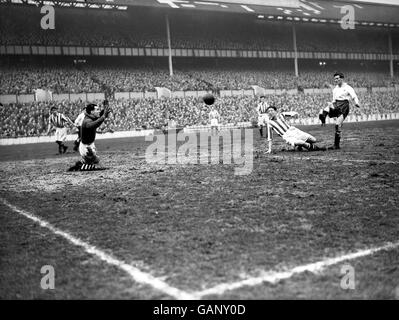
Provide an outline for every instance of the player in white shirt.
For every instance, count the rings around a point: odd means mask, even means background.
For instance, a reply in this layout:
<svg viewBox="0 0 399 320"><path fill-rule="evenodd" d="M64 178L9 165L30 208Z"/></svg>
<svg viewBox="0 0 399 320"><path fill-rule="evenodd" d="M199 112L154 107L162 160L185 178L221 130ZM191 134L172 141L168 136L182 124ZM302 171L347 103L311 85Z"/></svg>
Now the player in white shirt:
<svg viewBox="0 0 399 320"><path fill-rule="evenodd" d="M218 112L215 108L213 104L209 113L209 118L211 129L211 134L212 136L215 129L217 135L219 131L219 122L220 116Z"/></svg>
<svg viewBox="0 0 399 320"><path fill-rule="evenodd" d="M334 81L336 85L333 89L333 99L332 104L330 104L323 110L323 114L319 115L320 121L324 122L327 115L331 118L336 118L335 132L334 149L340 149L341 134L343 122L349 114L350 106L349 102L352 100L357 108L360 108L359 100L353 88L344 82L344 77L343 73L338 72L334 74Z"/></svg>
<svg viewBox="0 0 399 320"><path fill-rule="evenodd" d="M81 112L75 120L74 123L77 128L78 128L78 133L77 131L78 136L74 143L74 147L73 149L74 151L78 151L80 140L81 142L80 129L82 124L85 117L85 111L86 107L87 106L83 107Z"/></svg>
<svg viewBox="0 0 399 320"><path fill-rule="evenodd" d="M263 137L263 129L266 125L267 117L267 109L269 106L265 99L265 96L260 96L260 100L257 106L258 118L258 125L261 137Z"/></svg>

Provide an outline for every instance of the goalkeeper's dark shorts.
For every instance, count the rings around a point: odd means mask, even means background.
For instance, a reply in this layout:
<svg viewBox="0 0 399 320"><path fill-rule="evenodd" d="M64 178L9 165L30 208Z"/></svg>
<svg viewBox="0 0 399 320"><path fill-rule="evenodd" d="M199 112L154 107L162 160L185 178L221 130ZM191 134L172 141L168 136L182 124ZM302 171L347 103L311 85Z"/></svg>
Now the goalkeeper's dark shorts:
<svg viewBox="0 0 399 320"><path fill-rule="evenodd" d="M330 118L339 117L342 115L343 115L344 119L348 116L350 109L348 100L336 100L333 105L335 107L331 108L330 107L329 116Z"/></svg>

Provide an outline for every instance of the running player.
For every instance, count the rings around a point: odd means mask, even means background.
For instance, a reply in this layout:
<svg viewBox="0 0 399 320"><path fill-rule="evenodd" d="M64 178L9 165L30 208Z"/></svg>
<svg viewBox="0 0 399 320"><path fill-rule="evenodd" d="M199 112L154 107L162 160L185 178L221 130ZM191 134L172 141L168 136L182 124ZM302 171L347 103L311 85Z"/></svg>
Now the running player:
<svg viewBox="0 0 399 320"><path fill-rule="evenodd" d="M52 130L55 129L55 142L58 144L59 148L59 154L61 154L65 153L68 148L64 143L65 143L67 135L67 129L66 125L68 124L74 127L74 123L67 117L63 114L58 112L58 111L57 107L53 106L50 110L49 124L48 126L47 135L49 135Z"/></svg>
<svg viewBox="0 0 399 320"><path fill-rule="evenodd" d="M285 118L281 113L277 112L277 108L273 106L267 107L267 117L266 121L267 125L268 145L268 149L267 153L271 153L272 149L272 145L273 131L277 133L288 144L295 148L296 146L301 151L303 147L309 151L314 151L325 150L325 148L321 148L315 145L316 141L316 138L309 134L300 130L295 127L290 125L285 119Z"/></svg>
<svg viewBox="0 0 399 320"><path fill-rule="evenodd" d="M263 129L266 125L267 115L267 109L269 106L265 99L265 96L261 95L263 96L260 96L260 100L257 106L258 118L258 125L261 137L263 137Z"/></svg>
<svg viewBox="0 0 399 320"><path fill-rule="evenodd" d="M340 149L340 144L342 127L344 121L348 115L350 110L350 106L349 102L350 100L354 101L356 107L360 109L359 100L353 88L344 82L344 76L342 72L338 72L334 74L334 81L336 85L333 89L333 99L332 104L330 104L323 110L323 114L318 116L322 122L322 124L325 120L328 114L330 118L336 118L335 132L335 136L333 149Z"/></svg>

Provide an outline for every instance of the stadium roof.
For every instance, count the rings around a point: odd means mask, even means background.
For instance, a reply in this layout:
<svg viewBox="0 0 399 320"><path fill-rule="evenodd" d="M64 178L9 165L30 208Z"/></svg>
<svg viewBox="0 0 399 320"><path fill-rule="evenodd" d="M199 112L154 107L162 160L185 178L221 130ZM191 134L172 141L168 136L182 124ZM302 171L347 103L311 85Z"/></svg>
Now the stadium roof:
<svg viewBox="0 0 399 320"><path fill-rule="evenodd" d="M396 5L365 3L362 1L346 1L298 0L213 0L112 0L115 1L121 1L126 4L131 5L156 6L169 7L176 9L206 10L226 12L232 12L252 14L267 17L272 16L277 20L279 16L286 20L287 17L303 19L302 18L322 20L340 20L345 14L341 12L341 8L346 5L351 5L355 11L355 20L361 22L377 22L399 24L399 0L393 0Z"/></svg>
<svg viewBox="0 0 399 320"><path fill-rule="evenodd" d="M273 20L285 20L319 22L324 23L330 22L335 23L339 22L346 13L341 13L341 8L347 5L353 6L354 10L356 23L363 25L373 25L389 27L399 27L399 0L353 0L349 1L337 0L333 1L321 0L52 0L48 1L42 0L0 0L2 2L22 2L26 3L39 2L50 4L61 4L73 3L77 7L88 7L108 9L126 9L128 6L133 7L137 6L146 7L162 8L179 11L204 11L239 13L252 15L260 19Z"/></svg>

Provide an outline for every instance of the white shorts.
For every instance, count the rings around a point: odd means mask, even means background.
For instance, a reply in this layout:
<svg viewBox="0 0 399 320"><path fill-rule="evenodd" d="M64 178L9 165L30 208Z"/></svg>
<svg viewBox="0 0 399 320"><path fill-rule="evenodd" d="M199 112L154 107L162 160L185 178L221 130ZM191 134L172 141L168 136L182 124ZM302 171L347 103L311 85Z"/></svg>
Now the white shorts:
<svg viewBox="0 0 399 320"><path fill-rule="evenodd" d="M211 119L210 123L211 127L216 127L214 126L218 127L219 126L218 121L218 119Z"/></svg>
<svg viewBox="0 0 399 320"><path fill-rule="evenodd" d="M315 140L315 138L309 134L298 129L294 127L290 127L290 128L282 137L285 141L288 144L294 147L297 144L301 144L305 142L309 139L311 140Z"/></svg>
<svg viewBox="0 0 399 320"><path fill-rule="evenodd" d="M99 163L99 159L97 156L96 152L96 148L93 141L90 145L84 144L81 142L79 145L79 152L82 157L82 162L85 164L95 164Z"/></svg>
<svg viewBox="0 0 399 320"><path fill-rule="evenodd" d="M55 135L55 140L58 141L65 142L67 137L67 128L63 127L65 128L56 128Z"/></svg>
<svg viewBox="0 0 399 320"><path fill-rule="evenodd" d="M262 114L258 116L258 126L266 126L268 118L268 115L266 114Z"/></svg>

